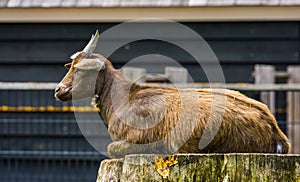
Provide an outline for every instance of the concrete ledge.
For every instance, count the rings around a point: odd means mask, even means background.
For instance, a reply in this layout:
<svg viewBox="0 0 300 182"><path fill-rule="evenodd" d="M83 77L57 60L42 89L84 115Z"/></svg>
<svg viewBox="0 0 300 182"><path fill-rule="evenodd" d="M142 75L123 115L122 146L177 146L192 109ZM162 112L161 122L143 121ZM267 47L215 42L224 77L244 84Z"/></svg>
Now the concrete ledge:
<svg viewBox="0 0 300 182"><path fill-rule="evenodd" d="M162 155L142 154L140 155L129 155L122 159L103 160L101 164L98 173L97 182L112 181L196 181L300 181L300 155L287 155L265 154L194 154Z"/></svg>
<svg viewBox="0 0 300 182"><path fill-rule="evenodd" d="M145 7L141 8L127 7L96 7L74 8L16 8L0 8L0 22L16 22L20 23L31 22L104 22L122 22L137 19L145 19L150 18L167 19L182 22L189 22L194 21L203 22L222 21L226 22L231 21L299 21L300 17L300 6L259 6L232 6L188 7Z"/></svg>

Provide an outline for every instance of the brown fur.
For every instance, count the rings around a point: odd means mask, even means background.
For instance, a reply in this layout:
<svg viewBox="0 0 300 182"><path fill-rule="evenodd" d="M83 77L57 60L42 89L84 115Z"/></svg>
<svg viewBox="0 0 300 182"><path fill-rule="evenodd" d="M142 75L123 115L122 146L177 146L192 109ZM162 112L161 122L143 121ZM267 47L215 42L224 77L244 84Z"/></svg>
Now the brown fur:
<svg viewBox="0 0 300 182"><path fill-rule="evenodd" d="M248 97L236 91L224 89L186 89L164 88L138 85L127 81L118 70L114 69L111 63L101 55L93 54L93 56L98 58L105 62L106 69L100 71L97 78L95 93L100 96L98 104L102 115L108 126L108 130L111 135L114 142L108 146L108 152L110 156L114 158L119 157L132 153L172 153L176 152L183 153L210 153L214 152L223 153L276 153L276 148L278 144L282 145L282 153L288 153L289 149L288 139L279 128L275 119L265 105ZM217 130L216 135L207 136L208 145L203 148L199 148L199 142L203 134L205 128L212 133ZM154 124L149 128L145 129L141 129L130 126L125 122L132 122L133 118L137 122L147 125ZM64 78L65 83L69 83L68 79L74 73L69 71L68 75ZM124 95L124 91L128 91L129 95L129 104ZM132 117L132 113L140 117L136 118ZM214 129L219 123L220 127ZM212 122L208 123L210 117ZM213 138L210 142L209 136Z"/></svg>

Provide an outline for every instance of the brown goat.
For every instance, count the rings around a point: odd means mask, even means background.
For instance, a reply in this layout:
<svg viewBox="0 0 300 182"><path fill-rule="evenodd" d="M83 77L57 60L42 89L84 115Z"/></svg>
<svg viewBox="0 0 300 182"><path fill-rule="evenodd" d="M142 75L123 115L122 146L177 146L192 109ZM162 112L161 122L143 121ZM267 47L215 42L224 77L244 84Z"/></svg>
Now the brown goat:
<svg viewBox="0 0 300 182"><path fill-rule="evenodd" d="M80 99L95 95L96 106L100 108L101 114L107 124L109 132L114 142L109 145L107 150L110 157L115 158L134 153L258 153L288 153L289 149L288 139L279 128L275 119L265 105L235 91L224 89L187 89L165 88L135 84L125 79L120 71L115 69L109 60L98 54L92 54L88 47L97 42L98 36L97 32L85 49L74 56L72 63L68 65L69 71L57 87L55 91L55 96L58 100L67 101L73 99Z"/></svg>

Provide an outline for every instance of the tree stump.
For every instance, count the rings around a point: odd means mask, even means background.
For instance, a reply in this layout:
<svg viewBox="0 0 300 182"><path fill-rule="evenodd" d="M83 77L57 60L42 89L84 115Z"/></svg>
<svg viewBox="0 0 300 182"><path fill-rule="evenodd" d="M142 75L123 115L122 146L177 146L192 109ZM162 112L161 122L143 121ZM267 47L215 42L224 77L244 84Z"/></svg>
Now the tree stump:
<svg viewBox="0 0 300 182"><path fill-rule="evenodd" d="M132 182L137 181L214 181L218 182L221 181L225 182L230 181L300 181L300 155L288 155L266 154L188 154L166 155L142 154L140 155L129 155L122 159L103 160L101 164L98 173L97 182L116 181Z"/></svg>

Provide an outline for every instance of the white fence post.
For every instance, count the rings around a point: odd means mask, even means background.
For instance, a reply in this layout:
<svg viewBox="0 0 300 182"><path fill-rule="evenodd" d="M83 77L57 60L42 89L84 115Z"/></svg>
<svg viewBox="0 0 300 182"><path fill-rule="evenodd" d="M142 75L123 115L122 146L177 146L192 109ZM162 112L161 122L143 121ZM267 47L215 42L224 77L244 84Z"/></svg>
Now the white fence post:
<svg viewBox="0 0 300 182"><path fill-rule="evenodd" d="M130 67L123 67L122 70L122 74L123 72L124 77L131 81L139 83L144 83L146 79L146 69L142 68Z"/></svg>
<svg viewBox="0 0 300 182"><path fill-rule="evenodd" d="M293 92L289 91L288 93L287 91L287 121L290 123L287 125L288 137L292 145L291 153L295 153L299 154L300 152L300 101L300 95L299 91L297 92ZM288 80L288 84L300 83L300 66L290 66L286 69L289 74Z"/></svg>
<svg viewBox="0 0 300 182"><path fill-rule="evenodd" d="M255 84L274 84L275 82L275 67L271 65L255 65ZM268 106L270 110L273 115L275 114L275 93L272 91L268 92L261 92L260 96L260 100Z"/></svg>
<svg viewBox="0 0 300 182"><path fill-rule="evenodd" d="M187 69L178 67L165 67L165 74L169 80L173 83L187 83L188 79L188 73Z"/></svg>

